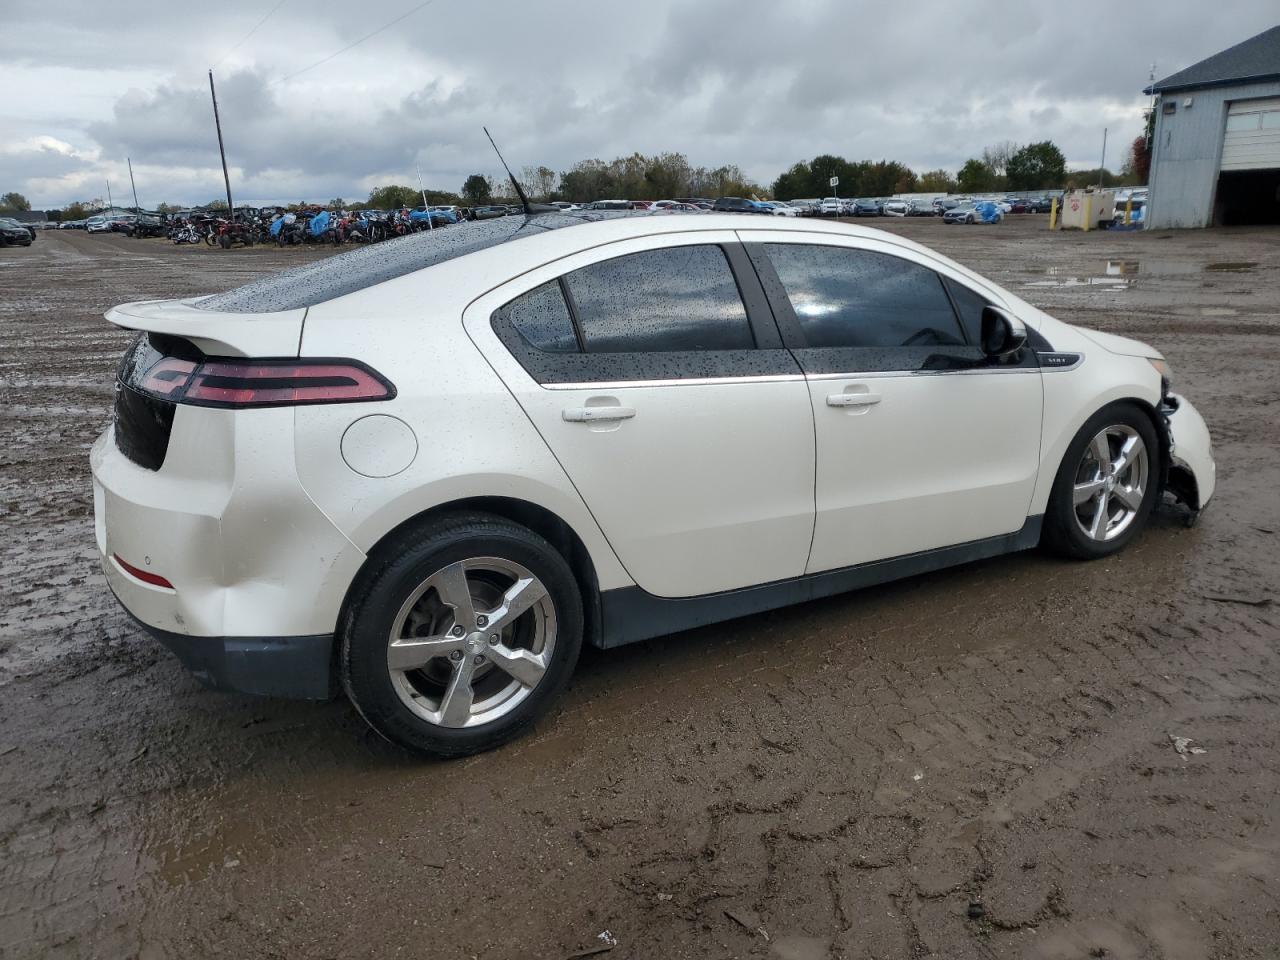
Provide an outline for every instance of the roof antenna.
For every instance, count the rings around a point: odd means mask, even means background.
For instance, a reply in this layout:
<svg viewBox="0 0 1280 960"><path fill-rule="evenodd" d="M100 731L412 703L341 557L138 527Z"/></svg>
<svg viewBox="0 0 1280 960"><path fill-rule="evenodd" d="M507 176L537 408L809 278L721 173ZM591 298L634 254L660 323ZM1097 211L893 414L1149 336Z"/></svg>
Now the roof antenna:
<svg viewBox="0 0 1280 960"><path fill-rule="evenodd" d="M514 176L493 139L487 128L482 126L484 131L500 160L520 201L525 214L530 215L542 212L560 212L558 208L544 204L531 204L518 181Z"/></svg>

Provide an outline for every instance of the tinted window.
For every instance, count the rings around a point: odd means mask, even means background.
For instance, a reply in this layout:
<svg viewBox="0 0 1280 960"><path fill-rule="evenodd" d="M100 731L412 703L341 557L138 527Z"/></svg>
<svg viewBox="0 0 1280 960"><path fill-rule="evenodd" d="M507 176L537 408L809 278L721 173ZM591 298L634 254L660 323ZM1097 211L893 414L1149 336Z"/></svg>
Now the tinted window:
<svg viewBox="0 0 1280 960"><path fill-rule="evenodd" d="M565 278L575 309L587 353L664 352L750 349L755 346L742 300L726 257L718 246L703 245L666 248L633 254L594 264L568 274Z"/></svg>
<svg viewBox="0 0 1280 960"><path fill-rule="evenodd" d="M571 317L562 293L558 280L553 280L530 291L503 307L502 311L522 337L532 346L545 352L577 352L579 348Z"/></svg>
<svg viewBox="0 0 1280 960"><path fill-rule="evenodd" d="M929 269L901 258L869 251L819 245L767 244L765 248L788 295L806 346L813 348L863 347L881 348L964 344L964 338L939 276Z"/></svg>
<svg viewBox="0 0 1280 960"><path fill-rule="evenodd" d="M970 343L981 344L981 326L983 309L990 303L987 299L966 286L947 279L945 281L966 334Z"/></svg>

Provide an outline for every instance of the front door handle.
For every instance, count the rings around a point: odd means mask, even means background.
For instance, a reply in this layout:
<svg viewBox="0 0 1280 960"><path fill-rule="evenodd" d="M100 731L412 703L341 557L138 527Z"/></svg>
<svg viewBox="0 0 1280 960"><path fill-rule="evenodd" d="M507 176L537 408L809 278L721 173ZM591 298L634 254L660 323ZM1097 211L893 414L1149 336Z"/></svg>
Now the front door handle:
<svg viewBox="0 0 1280 960"><path fill-rule="evenodd" d="M829 394L826 399L827 405L833 407L864 407L878 404L881 400L881 395L870 393L842 393L838 394Z"/></svg>
<svg viewBox="0 0 1280 960"><path fill-rule="evenodd" d="M633 418L636 414L636 410L630 407L616 406L610 406L567 408L563 410L562 417L565 422L599 422L618 421Z"/></svg>

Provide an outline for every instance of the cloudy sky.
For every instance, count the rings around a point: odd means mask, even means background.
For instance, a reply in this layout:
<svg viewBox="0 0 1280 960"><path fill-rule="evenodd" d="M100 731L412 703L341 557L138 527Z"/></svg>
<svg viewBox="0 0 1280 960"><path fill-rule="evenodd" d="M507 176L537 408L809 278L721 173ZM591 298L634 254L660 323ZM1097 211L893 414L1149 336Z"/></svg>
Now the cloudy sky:
<svg viewBox="0 0 1280 960"><path fill-rule="evenodd" d="M668 150L684 152L696 166L735 163L765 185L790 164L828 151L854 159L898 159L917 169L956 168L991 142L1054 139L1074 167L1097 166L1103 126L1112 129L1108 166L1119 167L1119 150L1141 130L1142 89L1152 62L1162 77L1280 22L1276 0L1161 0L1154 2L1003 0L643 0L429 0L305 0L229 0L200 4L153 0L5 0L0 54L0 192L19 190L39 209L105 196L107 180L118 203L128 192L126 157L132 157L141 204L206 202L222 192L206 71L214 66L236 202L266 202L363 197L376 184L416 181L417 165L428 187L457 191L469 172L495 174L498 166L480 128L487 124L514 167L541 163L561 171L582 158ZM314 65L407 12L402 20L326 62Z"/></svg>

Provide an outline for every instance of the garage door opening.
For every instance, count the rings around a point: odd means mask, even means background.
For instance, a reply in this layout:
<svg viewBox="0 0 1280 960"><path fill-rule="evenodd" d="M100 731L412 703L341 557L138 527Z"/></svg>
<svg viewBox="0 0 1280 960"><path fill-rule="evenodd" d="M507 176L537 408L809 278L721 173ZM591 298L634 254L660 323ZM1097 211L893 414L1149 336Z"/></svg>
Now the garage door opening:
<svg viewBox="0 0 1280 960"><path fill-rule="evenodd" d="M1223 226L1280 224L1280 168L1276 169L1222 172L1219 178L1216 194L1214 224Z"/></svg>
<svg viewBox="0 0 1280 960"><path fill-rule="evenodd" d="M1214 225L1255 225L1280 223L1280 98L1233 101L1229 107L1225 125L1220 172L1214 206Z"/></svg>

